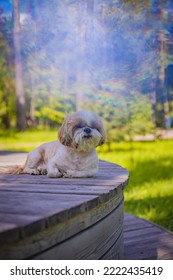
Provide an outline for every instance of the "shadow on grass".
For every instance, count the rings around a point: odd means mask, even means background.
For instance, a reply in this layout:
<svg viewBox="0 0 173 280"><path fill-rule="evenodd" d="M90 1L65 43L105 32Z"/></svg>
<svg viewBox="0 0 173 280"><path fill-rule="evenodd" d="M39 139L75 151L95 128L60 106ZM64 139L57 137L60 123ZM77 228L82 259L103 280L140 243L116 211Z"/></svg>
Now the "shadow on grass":
<svg viewBox="0 0 173 280"><path fill-rule="evenodd" d="M145 143L139 142L125 142L115 143L111 143L111 146L110 146L106 143L102 146L97 148L98 151L104 154L105 153L125 152L128 152L145 151L146 147L145 146L146 144L151 145L153 145L154 142L148 142L146 141ZM110 147L111 147L111 149L109 149Z"/></svg>
<svg viewBox="0 0 173 280"><path fill-rule="evenodd" d="M162 180L168 180L173 178L173 168L172 170L173 164L173 157L163 157L158 159L152 160L146 160L141 162L137 162L133 163L133 167L131 171L130 172L130 187L134 187L133 188L137 186L138 188L145 183L154 182L156 182ZM152 188L152 183L151 186Z"/></svg>
<svg viewBox="0 0 173 280"><path fill-rule="evenodd" d="M27 153L23 151L13 151L7 150L9 151L5 150L0 150L0 157L2 155L3 156L7 156L20 153L20 154L23 153Z"/></svg>
<svg viewBox="0 0 173 280"><path fill-rule="evenodd" d="M136 199L130 199L129 201L125 201L125 211L134 215L141 217L149 217L147 218L157 224L161 225L166 228L173 232L173 195L169 195L171 196L158 197L154 198Z"/></svg>

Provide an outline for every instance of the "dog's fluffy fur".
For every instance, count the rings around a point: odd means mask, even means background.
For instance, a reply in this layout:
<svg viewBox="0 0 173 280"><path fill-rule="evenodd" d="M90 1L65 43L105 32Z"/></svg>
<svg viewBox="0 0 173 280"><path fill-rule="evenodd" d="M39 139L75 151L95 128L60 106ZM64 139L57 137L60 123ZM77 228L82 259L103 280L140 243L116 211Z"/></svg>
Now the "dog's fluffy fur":
<svg viewBox="0 0 173 280"><path fill-rule="evenodd" d="M98 157L95 148L105 142L106 135L105 130L103 124L101 120L97 115L87 111L83 110L67 116L63 123L58 132L58 136L59 140L43 144L29 153L24 167L20 169L19 173L26 173L38 175L43 174L47 174L48 177L91 177L96 175L98 170Z"/></svg>

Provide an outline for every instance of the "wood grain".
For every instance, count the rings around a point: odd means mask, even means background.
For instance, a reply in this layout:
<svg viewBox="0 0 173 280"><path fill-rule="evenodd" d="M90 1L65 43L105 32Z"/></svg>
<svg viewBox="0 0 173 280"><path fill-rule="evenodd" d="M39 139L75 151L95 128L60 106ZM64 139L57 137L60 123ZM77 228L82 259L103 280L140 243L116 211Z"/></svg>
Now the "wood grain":
<svg viewBox="0 0 173 280"><path fill-rule="evenodd" d="M65 242L61 243L56 246L54 246L48 250L41 253L34 257L34 259L55 259L59 260L72 259L70 260L77 259L85 259L83 260L92 259L96 259L100 258L118 241L120 248L123 247L123 242L118 238L122 234L123 228L123 201L116 209L103 219L97 223L69 239ZM114 256L117 255L120 259L123 257L119 251L118 252L114 251Z"/></svg>
<svg viewBox="0 0 173 280"><path fill-rule="evenodd" d="M146 220L130 215L126 213L124 221L124 259L131 260L137 259L141 260L148 259L156 260L163 259L173 259L173 233L166 230L166 229Z"/></svg>
<svg viewBox="0 0 173 280"><path fill-rule="evenodd" d="M100 161L100 169L97 178L80 178L76 179L72 178L59 178L51 179L46 176L33 176L25 174L19 175L0 175L0 259L15 259L38 258L55 258L85 259L102 258L103 256L122 257L123 247L122 237L123 223L123 190L128 182L128 171L117 165L108 162ZM108 248L114 248L111 253ZM85 244L90 244L87 248L85 248ZM74 244L81 244L77 246Z"/></svg>

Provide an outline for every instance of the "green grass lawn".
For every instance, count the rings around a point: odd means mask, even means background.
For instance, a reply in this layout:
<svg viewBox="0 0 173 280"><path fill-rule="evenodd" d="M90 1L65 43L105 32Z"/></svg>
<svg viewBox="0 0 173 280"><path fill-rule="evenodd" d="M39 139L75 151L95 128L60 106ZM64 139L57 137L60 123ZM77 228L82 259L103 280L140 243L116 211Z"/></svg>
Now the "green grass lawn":
<svg viewBox="0 0 173 280"><path fill-rule="evenodd" d="M173 140L164 140L166 141L148 142L118 143L113 143L111 152L106 152L106 147L98 153L100 158L106 160L119 164L127 168L130 172L130 179L129 184L125 190L125 211L141 217L145 218L165 227L173 232Z"/></svg>
<svg viewBox="0 0 173 280"><path fill-rule="evenodd" d="M44 130L29 130L24 132L20 132L8 131L4 133L5 132L0 131L0 150L4 150L21 151L29 151L43 143L55 140L57 139L57 130L52 130L46 129Z"/></svg>
<svg viewBox="0 0 173 280"><path fill-rule="evenodd" d="M125 211L144 218L148 219L173 231L173 140L167 140L152 142L114 143L112 145L112 150L108 152L106 143L103 147L98 148L99 158L102 159L119 164L127 168L130 172L130 180L128 185L125 190ZM29 151L40 144L44 142L55 140L57 137L57 131L43 130L45 131L29 131L21 133L15 133L13 132L4 134L0 133L1 138L0 143L0 150L8 150Z"/></svg>

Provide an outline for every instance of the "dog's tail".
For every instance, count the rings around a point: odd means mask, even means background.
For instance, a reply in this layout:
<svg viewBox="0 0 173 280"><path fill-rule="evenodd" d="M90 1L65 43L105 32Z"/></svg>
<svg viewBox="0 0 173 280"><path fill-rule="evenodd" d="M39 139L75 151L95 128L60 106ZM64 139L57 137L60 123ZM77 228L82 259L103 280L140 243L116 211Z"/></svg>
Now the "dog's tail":
<svg viewBox="0 0 173 280"><path fill-rule="evenodd" d="M26 172L24 172L24 165L14 165L10 166L0 167L0 174L12 174L10 175L19 174L26 174Z"/></svg>

